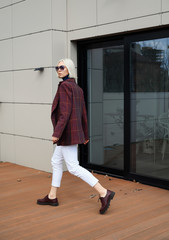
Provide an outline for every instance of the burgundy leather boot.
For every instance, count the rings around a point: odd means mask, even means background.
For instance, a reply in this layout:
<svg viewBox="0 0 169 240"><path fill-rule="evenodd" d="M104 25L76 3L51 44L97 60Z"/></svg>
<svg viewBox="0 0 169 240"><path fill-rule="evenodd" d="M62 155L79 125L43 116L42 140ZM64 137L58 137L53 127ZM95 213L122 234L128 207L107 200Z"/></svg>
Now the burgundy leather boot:
<svg viewBox="0 0 169 240"><path fill-rule="evenodd" d="M105 197L101 197L99 198L101 202L102 205L100 209L100 214L104 214L106 212L110 205L110 202L113 198L115 194L115 192L108 190L107 189L107 193Z"/></svg>
<svg viewBox="0 0 169 240"><path fill-rule="evenodd" d="M37 200L37 204L41 205L45 205L58 206L59 205L58 200L57 198L53 199L49 199L47 194L43 199L39 199Z"/></svg>

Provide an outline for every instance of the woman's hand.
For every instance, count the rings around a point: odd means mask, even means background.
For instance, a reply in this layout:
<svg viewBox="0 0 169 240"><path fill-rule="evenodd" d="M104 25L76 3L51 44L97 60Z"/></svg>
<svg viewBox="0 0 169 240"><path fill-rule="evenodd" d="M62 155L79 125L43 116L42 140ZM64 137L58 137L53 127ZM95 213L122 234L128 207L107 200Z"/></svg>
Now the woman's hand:
<svg viewBox="0 0 169 240"><path fill-rule="evenodd" d="M58 143L56 142L60 139L56 137L52 137L53 144Z"/></svg>
<svg viewBox="0 0 169 240"><path fill-rule="evenodd" d="M85 140L84 145L86 145L89 141L90 140Z"/></svg>

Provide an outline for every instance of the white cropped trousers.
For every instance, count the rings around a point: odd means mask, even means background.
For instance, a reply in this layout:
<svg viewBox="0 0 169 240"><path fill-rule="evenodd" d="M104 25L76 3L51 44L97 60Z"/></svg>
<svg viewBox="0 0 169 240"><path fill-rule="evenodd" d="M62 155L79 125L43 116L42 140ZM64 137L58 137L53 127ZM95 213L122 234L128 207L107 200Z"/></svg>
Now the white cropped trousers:
<svg viewBox="0 0 169 240"><path fill-rule="evenodd" d="M92 187L98 182L98 179L93 176L89 171L79 165L77 150L77 146L79 145L71 145L69 146L56 146L52 157L51 162L53 170L52 181L52 186L56 187L60 187L61 183L62 176L63 172L62 163L63 165L63 160L65 161L68 171L72 174L80 178L87 183Z"/></svg>

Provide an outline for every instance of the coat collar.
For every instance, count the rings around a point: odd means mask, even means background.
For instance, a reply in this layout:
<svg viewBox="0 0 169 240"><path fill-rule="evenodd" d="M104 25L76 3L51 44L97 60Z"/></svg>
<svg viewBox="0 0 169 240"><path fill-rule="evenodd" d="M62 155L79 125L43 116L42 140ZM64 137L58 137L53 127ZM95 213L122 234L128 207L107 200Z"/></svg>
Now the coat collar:
<svg viewBox="0 0 169 240"><path fill-rule="evenodd" d="M75 83L75 79L74 78L70 78L68 79L63 81L63 80L59 82L59 86L64 82L71 82Z"/></svg>
<svg viewBox="0 0 169 240"><path fill-rule="evenodd" d="M52 108L52 114L57 106L59 97L58 92L58 90L53 101ZM64 81L60 81L58 85L59 86L63 83L67 82L71 82L76 83L74 78L70 78Z"/></svg>

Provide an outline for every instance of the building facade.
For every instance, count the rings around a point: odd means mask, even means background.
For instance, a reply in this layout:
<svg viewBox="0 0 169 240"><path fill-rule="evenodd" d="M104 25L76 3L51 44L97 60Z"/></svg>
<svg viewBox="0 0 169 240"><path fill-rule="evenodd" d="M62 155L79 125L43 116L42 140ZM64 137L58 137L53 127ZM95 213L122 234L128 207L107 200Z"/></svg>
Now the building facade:
<svg viewBox="0 0 169 240"><path fill-rule="evenodd" d="M51 171L50 159L53 151L53 145L51 140L52 128L50 117L51 105L59 82L54 67L59 59L68 57L73 59L77 68L79 85L84 89L89 121L90 144L86 147L80 147L80 158L81 164L90 169L102 172L140 181L162 187L167 187L169 182L169 120L169 0L125 0L121 1L111 0L66 0L62 1L54 0L0 0L0 51L1 55L0 62L0 160L14 163L46 171ZM41 72L39 68L44 68Z"/></svg>

